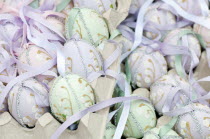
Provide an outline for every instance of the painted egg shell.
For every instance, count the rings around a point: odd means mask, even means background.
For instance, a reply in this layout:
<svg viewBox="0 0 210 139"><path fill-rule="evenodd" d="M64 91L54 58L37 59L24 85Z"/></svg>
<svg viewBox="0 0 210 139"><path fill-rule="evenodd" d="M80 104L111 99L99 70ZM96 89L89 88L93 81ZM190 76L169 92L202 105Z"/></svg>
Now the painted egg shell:
<svg viewBox="0 0 210 139"><path fill-rule="evenodd" d="M85 41L81 40L75 41L77 40L71 40L67 42L62 49L62 53L63 52L66 59L66 72L69 73L71 72L79 75L86 79L88 78L91 73L101 71L102 69L102 58L100 54L93 45Z"/></svg>
<svg viewBox="0 0 210 139"><path fill-rule="evenodd" d="M9 14L5 13L7 14L1 14L1 18L2 16L1 23L2 21L1 25L3 26L2 31L3 33L4 31L6 35L7 33L8 39L12 39L10 40L14 39L14 37L18 30L19 31L21 28L22 30L22 22L20 21L21 19L19 17L15 16L11 15L13 14ZM20 42L21 42L21 37L15 39L17 39L17 40L14 40L17 41L18 40ZM3 20L2 19L8 19L8 21L6 22ZM0 38L1 40L5 40L2 38Z"/></svg>
<svg viewBox="0 0 210 139"><path fill-rule="evenodd" d="M82 39L86 40L95 46L97 46L103 41L108 39L109 38L109 34L108 27L103 17L94 10L86 8L73 8L69 13L67 19L66 18L65 28L66 36L69 40L73 35L78 34Z"/></svg>
<svg viewBox="0 0 210 139"><path fill-rule="evenodd" d="M169 131L162 137L159 136L159 133L161 129L161 127L159 128L154 128L146 132L143 138L144 139L181 139L183 138L179 136L175 131L171 130Z"/></svg>
<svg viewBox="0 0 210 139"><path fill-rule="evenodd" d="M142 46L134 51L129 57L128 60L129 66L131 73L132 79L132 83L135 87L135 85L139 87L149 88L152 83L162 76L167 73L167 65L164 57L158 52L147 52L147 51L149 48Z"/></svg>
<svg viewBox="0 0 210 139"><path fill-rule="evenodd" d="M31 66L37 68L45 64L50 60L53 58L44 50L45 49L39 47L35 45L29 45L28 48L24 49L22 53L19 55L18 59L24 64L30 65ZM53 79L55 77L49 76L40 75L36 76L36 79L45 83L47 83ZM21 74L25 72L27 72L20 68L18 70L19 75L20 74ZM57 73L57 69L54 65L54 67L50 69L52 71L56 73Z"/></svg>
<svg viewBox="0 0 210 139"><path fill-rule="evenodd" d="M73 0L75 8L76 7L83 7L93 9L97 11L102 14L112 8L113 9L117 8L116 7L116 0L90 0L86 1L82 0Z"/></svg>
<svg viewBox="0 0 210 139"><path fill-rule="evenodd" d="M164 10L160 9L160 8L163 3L161 2L155 2L157 3L153 3L148 9L146 14L145 15L145 21L147 21L148 23L148 21L158 25L165 26L169 25L174 24L176 23L176 19L175 15L174 15L169 11ZM150 32L146 31L145 30L144 35L147 37L151 39L155 39L157 36L157 34ZM161 31L162 36L164 36L167 32L168 31L158 30ZM155 27L153 26L149 26L150 28L155 29Z"/></svg>
<svg viewBox="0 0 210 139"><path fill-rule="evenodd" d="M57 77L53 83L52 87L50 90L50 104L52 113L59 121L63 122L70 116L71 116L76 113L83 110L88 107L94 104L95 102L94 94L93 90L87 81L86 81L79 76L75 74L69 74L63 77Z"/></svg>
<svg viewBox="0 0 210 139"><path fill-rule="evenodd" d="M64 23L65 25L64 21L65 22L64 18L58 17L60 16L52 15L48 15L46 18L46 20L52 24L60 33L64 35L64 30L65 32L64 28Z"/></svg>
<svg viewBox="0 0 210 139"><path fill-rule="evenodd" d="M198 103L191 104L192 108L193 106L194 111L187 113L184 114L179 116L178 120L175 126L175 130L184 138L195 139L209 139L210 137L210 109L209 107Z"/></svg>
<svg viewBox="0 0 210 139"><path fill-rule="evenodd" d="M3 83L7 83L15 77L16 77L17 73L17 71L16 64L11 64L13 65L9 65L7 69L6 66L4 70L0 72L0 76L6 77L5 80L3 80L4 78L1 80ZM2 67L5 63L9 63L10 59L11 59L11 55L9 54L7 50L3 49L5 48L3 46L2 49L0 52L0 67Z"/></svg>
<svg viewBox="0 0 210 139"><path fill-rule="evenodd" d="M7 98L6 98L2 105L1 107L0 105L0 114L4 112L8 111L8 107ZM1 81L0 83L0 95L5 87Z"/></svg>
<svg viewBox="0 0 210 139"><path fill-rule="evenodd" d="M200 57L201 53L201 47L199 42L197 38L192 34L183 35L180 39L179 36L181 36L184 32L191 31L191 29L187 29L183 28L184 29L176 29L168 33L165 39L164 38L164 43L170 44L173 45L180 45L188 47L189 49L195 53L198 58ZM167 58L166 56L167 62L170 68L174 68L175 66L175 56L167 56ZM185 66L184 67L186 71L189 71L190 67L190 63L191 63L190 59L188 59ZM179 40L183 39L184 40L186 44L183 44L182 41ZM180 44L178 43L181 42Z"/></svg>
<svg viewBox="0 0 210 139"><path fill-rule="evenodd" d="M9 110L11 114L22 126L33 127L34 127L37 120L45 113L49 111L49 106L48 95L49 97L48 91L45 86L36 80L32 78L31 78L17 84L13 87L9 93L8 101L9 109Z"/></svg>
<svg viewBox="0 0 210 139"><path fill-rule="evenodd" d="M136 100L131 102L130 111L126 124L123 134L126 137L139 138L143 137L144 133L150 129L155 127L156 125L156 116L155 111L152 105L142 100ZM117 125L120 118L122 111L122 107L116 115L115 120L115 125ZM132 96L136 96L134 93Z"/></svg>
<svg viewBox="0 0 210 139"><path fill-rule="evenodd" d="M162 113L162 109L167 99L168 95L172 92L175 87L179 87L187 92L190 92L190 85L187 81L176 74L173 69L173 72L171 71L166 75L163 76L154 83L150 88L150 99L152 102L157 112L161 115ZM178 107L180 107L187 104L189 100L189 98L181 92L179 92L174 99L173 103L172 101L172 109ZM192 95L193 99L197 97L195 92L193 92Z"/></svg>
<svg viewBox="0 0 210 139"><path fill-rule="evenodd" d="M104 139L113 139L113 137L115 133L116 127L110 122L106 125L105 136L104 134Z"/></svg>
<svg viewBox="0 0 210 139"><path fill-rule="evenodd" d="M174 0L175 2L181 6L181 8L188 12L192 14L199 15L201 16L202 15L202 11L201 7L202 9L200 2L200 0ZM209 4L208 0L205 0L207 6L209 6Z"/></svg>
<svg viewBox="0 0 210 139"><path fill-rule="evenodd" d="M116 38L112 39L118 43L122 43L122 54L126 53L126 52L130 51L133 45L133 43L129 40L123 36L121 35L117 36Z"/></svg>
<svg viewBox="0 0 210 139"><path fill-rule="evenodd" d="M144 3L146 0L132 0L131 3L131 4L130 8L129 13L134 14L137 12Z"/></svg>
<svg viewBox="0 0 210 139"><path fill-rule="evenodd" d="M209 39L210 35L210 29L209 29L198 24L194 24L193 30L195 30L193 31L201 35L206 44L208 48L210 47L210 43ZM210 23L210 14L206 20L208 20Z"/></svg>

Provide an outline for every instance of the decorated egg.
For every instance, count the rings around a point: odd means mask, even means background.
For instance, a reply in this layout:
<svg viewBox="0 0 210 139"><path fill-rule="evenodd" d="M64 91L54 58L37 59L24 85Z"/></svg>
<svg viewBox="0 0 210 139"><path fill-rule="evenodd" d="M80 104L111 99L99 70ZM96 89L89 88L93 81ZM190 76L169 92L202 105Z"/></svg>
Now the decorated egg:
<svg viewBox="0 0 210 139"><path fill-rule="evenodd" d="M202 6L203 8L202 3L202 2L199 1L201 0L173 0L178 4L180 5L178 6L182 6L180 7L189 13L196 15L202 15L202 9L203 11ZM203 0L204 2L203 4L206 4L207 8L209 5L208 0Z"/></svg>
<svg viewBox="0 0 210 139"><path fill-rule="evenodd" d="M104 139L113 139L113 137L115 133L116 127L110 122L106 125L105 136L104 134Z"/></svg>
<svg viewBox="0 0 210 139"><path fill-rule="evenodd" d="M44 65L45 64L50 60L52 59L52 56L47 53L44 49L32 44L26 44L24 45L28 45L22 52L18 57L19 61L23 63L24 64L28 65L32 67L37 68ZM53 79L55 77L51 76L39 75L35 77L35 78L42 82L47 83ZM55 65L54 67L50 69L51 71L55 73L56 76L57 72L57 69ZM22 74L26 72L24 69L19 68L18 71L19 74Z"/></svg>
<svg viewBox="0 0 210 139"><path fill-rule="evenodd" d="M95 104L94 92L92 88L86 80L75 74L69 74L62 77L62 76L57 77L53 83L51 88L50 91L50 98L49 96L51 110L53 115L60 121L62 122L66 121L66 119L74 114L87 108Z"/></svg>
<svg viewBox="0 0 210 139"><path fill-rule="evenodd" d="M193 31L197 33L202 36L202 38L206 44L209 49L210 46L209 38L210 36L210 29L207 28L198 24L194 24L193 29ZM206 20L210 21L210 16L209 16L205 18L207 19Z"/></svg>
<svg viewBox="0 0 210 139"><path fill-rule="evenodd" d="M137 12L138 12L138 11L142 5L143 5L146 0L132 0L131 3L130 9L129 13L134 14Z"/></svg>
<svg viewBox="0 0 210 139"><path fill-rule="evenodd" d="M154 128L150 130L145 133L143 139L182 139L182 137L181 137L173 130L169 130L164 136L160 136L159 134L161 129L161 127L157 128Z"/></svg>
<svg viewBox="0 0 210 139"><path fill-rule="evenodd" d="M149 130L155 127L156 125L156 116L155 111L152 105L149 103L145 101L141 100L136 100L131 102L130 110L128 118L126 123L125 128L123 133L124 137L131 138L139 138L143 137L144 133ZM122 107L117 114L115 116L115 125L117 125L120 118L122 111ZM136 94L131 95L134 96L138 94Z"/></svg>
<svg viewBox="0 0 210 139"><path fill-rule="evenodd" d="M150 25L148 25L149 28L154 29L161 32L162 37L164 37L167 32L166 30L160 30L154 26L164 26L171 25L176 23L176 19L175 15L174 15L169 11L163 9L160 7L164 4L161 2L155 2L157 3L153 3L148 9L146 14L145 15L145 22L150 22ZM159 35L148 31L145 31L144 34L147 38L152 39L158 38L156 37Z"/></svg>
<svg viewBox="0 0 210 139"><path fill-rule="evenodd" d="M131 49L133 45L132 41L131 41L123 36L124 35L119 35L112 40L116 41L117 43L121 43L122 45L122 54L126 53L127 52L131 51Z"/></svg>
<svg viewBox="0 0 210 139"><path fill-rule="evenodd" d="M150 48L143 46L142 46L138 48L129 56L128 61L128 65L130 69L131 75L131 79L133 86L148 88L150 87L152 83L153 83L162 76L167 73L167 65L165 59L162 55L162 54L157 51L155 52L150 51L146 51L151 49Z"/></svg>
<svg viewBox="0 0 210 139"><path fill-rule="evenodd" d="M177 75L177 73L173 70L168 73L168 74L163 76L156 81L150 88L150 99L152 102L156 110L160 115L162 114L162 110L167 100L169 95L173 95L173 93L176 93L176 89L180 88L180 91L177 90L177 94L174 98L172 102L170 102L171 106L171 109L175 109L175 108L184 106L190 102L188 95L185 94L185 92L187 93L191 93L193 99L195 99L197 97L196 93L188 82L183 78ZM184 91L181 91L182 90Z"/></svg>
<svg viewBox="0 0 210 139"><path fill-rule="evenodd" d="M7 98L6 98L2 105L1 107L0 105L0 114L4 112L8 111L8 107ZM1 81L0 83L0 95L5 87Z"/></svg>
<svg viewBox="0 0 210 139"><path fill-rule="evenodd" d="M50 16L50 14L45 17L47 21L53 25L60 33L64 35L64 30L65 32L64 28L65 16L61 17L61 16L51 14Z"/></svg>
<svg viewBox="0 0 210 139"><path fill-rule="evenodd" d="M184 138L195 139L206 139L210 138L210 108L207 106L197 103L193 103L191 104L190 104L193 110L194 111L184 113L181 115L179 115L178 120L175 126L175 130Z"/></svg>
<svg viewBox="0 0 210 139"><path fill-rule="evenodd" d="M49 111L48 91L45 86L36 80L32 78L31 78L17 84L10 90L8 99L9 111L11 114L22 126L27 127L34 127L37 120L45 113Z"/></svg>
<svg viewBox="0 0 210 139"><path fill-rule="evenodd" d="M91 0L87 1L81 0L73 0L75 8L76 7L83 7L93 9L97 11L102 14L112 8L113 9L117 8L116 7L116 0Z"/></svg>
<svg viewBox="0 0 210 139"><path fill-rule="evenodd" d="M183 29L176 29L169 32L166 36L164 40L164 43L173 45L177 46L184 46L188 48L189 48L190 52L193 53L199 58L201 54L201 47L199 41L195 35L192 33L194 33L191 29L185 28L181 28ZM167 62L170 68L175 68L175 56L166 56ZM184 67L186 71L189 71L191 65L191 59L190 61L189 57L184 66ZM195 64L194 67L196 66Z"/></svg>
<svg viewBox="0 0 210 139"><path fill-rule="evenodd" d="M66 18L65 27L66 36L69 40L73 35L77 34L80 38L85 40L89 42L95 46L98 46L100 43L109 38L109 34L108 27L103 17L94 10L86 8L74 8L68 13L68 17Z"/></svg>
<svg viewBox="0 0 210 139"><path fill-rule="evenodd" d="M91 74L93 74L102 70L103 63L102 62L102 58L100 54L94 46L87 42L82 40L74 40L72 39L66 43L62 49L62 51L65 57L66 67L66 72L69 73L74 73L79 75L86 79L90 78Z"/></svg>

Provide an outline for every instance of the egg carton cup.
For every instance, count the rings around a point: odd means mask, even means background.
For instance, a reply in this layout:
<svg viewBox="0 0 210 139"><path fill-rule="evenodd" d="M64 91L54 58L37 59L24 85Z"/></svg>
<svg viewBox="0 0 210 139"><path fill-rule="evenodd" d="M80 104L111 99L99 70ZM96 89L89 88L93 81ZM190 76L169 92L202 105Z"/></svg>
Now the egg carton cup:
<svg viewBox="0 0 210 139"><path fill-rule="evenodd" d="M44 114L41 118L39 118L34 128L30 129L22 127L8 112L6 112L0 115L0 139L37 139L38 136L41 139L50 139L50 138L54 132L62 125L49 113ZM80 120L79 125L77 130L73 131L66 129L64 133L58 138L62 139L83 139L81 138L90 139L103 139L107 121L108 114L109 112L109 108L105 108L95 113L89 113ZM104 77L101 77L91 83L92 86L95 92L95 96L98 103L99 102L112 98L112 94L113 94L116 83L116 79L112 77L108 76ZM113 44L109 43L107 43L104 48L102 52L103 59L104 58L108 58L110 54L115 51L115 49L118 47ZM110 67L109 69L116 71L118 71L120 61L119 57Z"/></svg>

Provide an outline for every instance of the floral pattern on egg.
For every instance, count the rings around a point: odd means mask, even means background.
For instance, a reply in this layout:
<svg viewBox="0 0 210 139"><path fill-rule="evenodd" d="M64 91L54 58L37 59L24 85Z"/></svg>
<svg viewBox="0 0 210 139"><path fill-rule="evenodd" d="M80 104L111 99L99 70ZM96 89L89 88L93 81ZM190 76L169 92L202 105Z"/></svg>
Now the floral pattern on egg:
<svg viewBox="0 0 210 139"><path fill-rule="evenodd" d="M88 107L93 105L95 102L94 93L92 87L88 84L89 83L79 76L75 74L69 74L63 77L57 77L53 83L52 87L50 91L50 102L51 110L53 114L59 121L63 122L70 116Z"/></svg>
<svg viewBox="0 0 210 139"><path fill-rule="evenodd" d="M131 104L129 115L127 120L123 134L126 137L139 138L143 137L144 132L145 132L155 127L156 123L156 115L154 109L152 105L148 103L143 101L144 100L135 100L137 101L132 101ZM116 126L118 122L122 111L122 107L116 115L115 120L115 124Z"/></svg>
<svg viewBox="0 0 210 139"><path fill-rule="evenodd" d="M133 85L139 87L149 88L151 85L153 83L162 76L167 73L167 66L166 62L164 58L159 52L155 52L147 53L147 49L148 50L146 47L142 46L134 51L129 57L128 60L129 67L131 72L132 82Z"/></svg>
<svg viewBox="0 0 210 139"><path fill-rule="evenodd" d="M48 102L48 91L46 87L35 79L30 78L14 86L9 93L8 101L9 109L9 110L11 114L22 126L27 127L34 127L37 120L45 113L49 111Z"/></svg>
<svg viewBox="0 0 210 139"><path fill-rule="evenodd" d="M157 112L161 115L162 115L162 109L167 99L167 97L174 89L179 88L180 88L188 92L190 91L190 84L184 79L177 75L177 73L173 73L171 70L168 74L163 76L156 81L150 88L150 99L152 102ZM189 98L181 92L174 98L174 101L172 102L172 106L174 109L185 105L189 103ZM196 95L195 91L193 94L193 95ZM193 96L195 97L197 96Z"/></svg>
<svg viewBox="0 0 210 139"><path fill-rule="evenodd" d="M25 47L26 47L23 51L18 58L22 63L33 67L37 68L45 64L50 60L52 60L52 58L44 49L39 47L35 45L30 44L26 44ZM49 81L53 80L54 77L52 76L39 75L35 77L38 80L45 83L49 83ZM57 67L55 66L53 66L50 70L55 73L55 76L57 73ZM26 71L20 68L18 70L19 75L20 74L22 74L26 72Z"/></svg>
<svg viewBox="0 0 210 139"><path fill-rule="evenodd" d="M67 18L66 20L65 27L66 37L69 39L76 34L79 35L80 38L87 41L91 43L92 45L97 46L109 38L109 34L108 27L103 17L94 10L86 8L73 8L69 13Z"/></svg>
<svg viewBox="0 0 210 139"><path fill-rule="evenodd" d="M193 139L202 138L208 138L210 134L210 125L209 121L210 117L210 108L207 106L198 103L194 103L190 106L195 110L191 112L190 112L180 115L178 120L175 126L175 130L184 138L189 138Z"/></svg>
<svg viewBox="0 0 210 139"><path fill-rule="evenodd" d="M166 36L164 40L164 43L176 46L179 45L187 47L191 52L192 53L197 56L198 60L200 58L201 52L201 47L199 41L195 35L194 37L192 30L188 28L183 28L181 29L176 29L169 32ZM169 67L171 68L175 68L175 56L173 55L171 56L167 56L166 59ZM185 65L184 66L185 70L188 72L190 68L191 60L188 58ZM187 34L185 35L181 35L185 32L192 32ZM195 66L197 65L192 65ZM184 58L183 56L182 58ZM182 60L183 62L183 59Z"/></svg>
<svg viewBox="0 0 210 139"><path fill-rule="evenodd" d="M164 3L160 1L158 2L156 2L151 5L148 9L146 14L145 15L145 23L146 21L148 22L152 22L153 24L162 25L160 26L165 26L169 25L174 24L176 23L176 19L175 15L173 15L170 11L164 10L160 8L160 7L165 4ZM158 35L154 33L147 31L145 31L144 34L147 38L152 39L158 38L157 37ZM152 29L154 29L160 31L162 36L164 36L167 32L168 31L160 30L156 28L152 25L148 26Z"/></svg>
<svg viewBox="0 0 210 139"><path fill-rule="evenodd" d="M95 72L98 72L102 70L102 58L100 54L95 48L94 46L85 41L81 40L75 41L77 40L71 40L67 42L62 49L62 53L63 52L66 59L66 72L69 73L74 73L79 75L85 78L86 79L88 79L91 74Z"/></svg>

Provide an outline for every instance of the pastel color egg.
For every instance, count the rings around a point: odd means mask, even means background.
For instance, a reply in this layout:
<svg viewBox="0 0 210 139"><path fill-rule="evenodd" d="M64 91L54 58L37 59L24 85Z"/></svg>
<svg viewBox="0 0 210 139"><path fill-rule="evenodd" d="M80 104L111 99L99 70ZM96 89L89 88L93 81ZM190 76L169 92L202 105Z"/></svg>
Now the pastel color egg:
<svg viewBox="0 0 210 139"><path fill-rule="evenodd" d="M62 77L62 76L57 77L53 83L51 88L50 91L50 98L49 96L51 110L53 115L60 121L63 122L69 117L76 113L85 109L95 104L94 92L92 88L86 80L85 80L81 77L75 74L69 74Z"/></svg>
<svg viewBox="0 0 210 139"><path fill-rule="evenodd" d="M108 123L107 123L105 132L104 139L113 139L114 133L115 135L116 127L110 122Z"/></svg>
<svg viewBox="0 0 210 139"><path fill-rule="evenodd" d="M124 137L135 138L139 138L143 137L144 133L149 130L155 127L156 125L156 116L154 108L151 104L146 102L142 100L136 100L131 102L130 110L128 118L126 124L123 134ZM122 107L116 115L115 120L115 124L116 126L120 118L122 111ZM137 94L133 94L133 96L135 95Z"/></svg>
<svg viewBox="0 0 210 139"><path fill-rule="evenodd" d="M97 46L101 43L109 38L109 34L108 27L105 21L101 15L97 13L97 11L91 9L85 8L74 8L68 13L68 17L66 19L65 26L65 30L67 39L69 39L76 34L82 39L86 40L87 41L96 46Z"/></svg>
<svg viewBox="0 0 210 139"><path fill-rule="evenodd" d="M179 115L178 120L175 126L175 130L184 138L199 139L206 139L210 138L210 109L208 106L197 103L194 103L190 104L193 109L193 111L192 112L188 112L181 115Z"/></svg>
<svg viewBox="0 0 210 139"><path fill-rule="evenodd" d="M74 73L79 75L86 79L88 79L89 76L95 72L98 72L102 70L103 63L102 58L102 57L99 52L94 46L87 42L82 40L71 40L67 42L62 49L62 51L65 57L66 65L66 72L69 73Z"/></svg>
<svg viewBox="0 0 210 139"><path fill-rule="evenodd" d="M176 23L176 19L175 15L174 15L169 11L161 9L161 6L165 3L163 3L159 1L160 2L153 3L148 9L146 14L145 15L145 21L150 22L154 24L161 25L161 26L165 26L169 25L174 24ZM157 38L157 34L147 31L145 31L144 34L147 38L152 39L153 39ZM167 31L157 29L154 25L150 25L148 26L152 29L156 29L157 31L161 31L161 34L163 38L164 36L167 32Z"/></svg>
<svg viewBox="0 0 210 139"><path fill-rule="evenodd" d="M138 48L129 56L128 61L129 66L131 73L133 87L134 86L146 88L149 88L151 85L153 83L162 76L167 73L167 65L164 57L158 51L154 52L147 52L148 47L145 47L143 46Z"/></svg>
<svg viewBox="0 0 210 139"><path fill-rule="evenodd" d="M198 59L200 57L201 53L201 48L200 43L196 36L191 33L185 34L187 35L182 35L183 33L188 31L192 31L191 29L183 28L181 29L176 29L169 32L166 36L164 40L164 43L177 46L184 46L188 48L189 48L190 51L194 52ZM167 62L170 68L175 68L175 64L174 66L175 60L175 56L166 56ZM191 60L188 58L185 65L184 64L184 69L187 71L189 71L191 65ZM182 38L184 39L185 43L182 40ZM182 61L183 63L183 58ZM196 66L195 64L194 67ZM180 37L181 35L182 37Z"/></svg>
<svg viewBox="0 0 210 139"><path fill-rule="evenodd" d="M45 113L49 111L48 92L48 91L45 86L36 80L32 78L31 78L17 84L10 90L8 99L9 111L14 118L23 126L28 127L34 127L37 120Z"/></svg>
<svg viewBox="0 0 210 139"><path fill-rule="evenodd" d="M156 110L160 115L162 114L162 110L169 96L175 88L179 88L183 90L187 93L191 92L192 94L192 98L197 98L197 93L193 90L192 92L191 89L192 88L191 85L185 79L177 75L177 73L173 70L168 73L168 74L163 76L154 83L150 88L150 99L152 102ZM172 102L170 102L172 108L170 109L173 109L184 106L189 103L189 96L188 96L182 91L175 96Z"/></svg>
<svg viewBox="0 0 210 139"><path fill-rule="evenodd" d="M37 68L44 65L45 64L50 60L52 60L52 56L49 54L42 48L32 44L26 47L28 48L23 49L22 53L19 55L18 59L24 64L28 65L32 67ZM47 83L53 79L55 77L51 76L39 75L35 77L35 78L42 82ZM55 73L55 76L57 73L57 67L55 66L50 69L50 70ZM26 72L24 69L19 68L18 71L19 74L22 74Z"/></svg>

